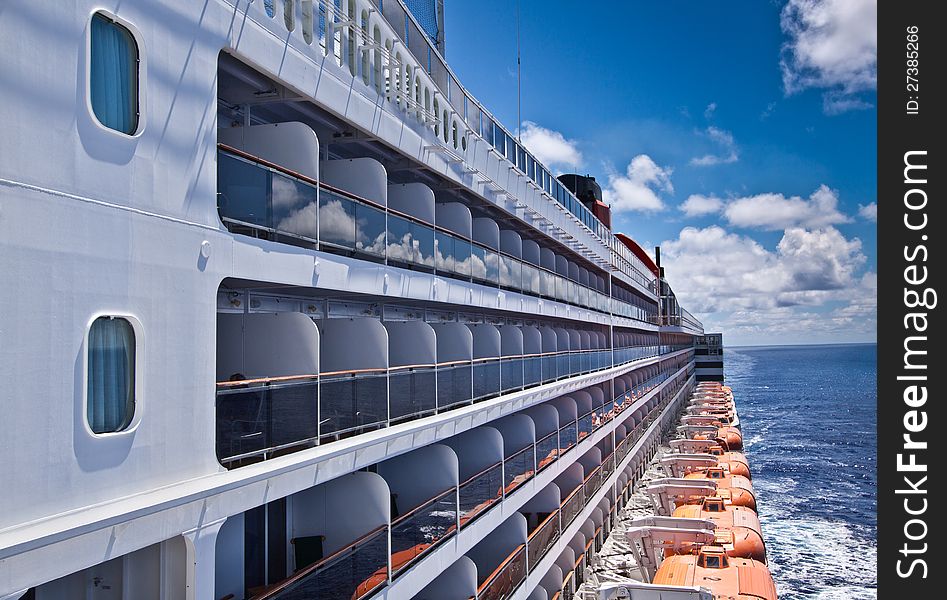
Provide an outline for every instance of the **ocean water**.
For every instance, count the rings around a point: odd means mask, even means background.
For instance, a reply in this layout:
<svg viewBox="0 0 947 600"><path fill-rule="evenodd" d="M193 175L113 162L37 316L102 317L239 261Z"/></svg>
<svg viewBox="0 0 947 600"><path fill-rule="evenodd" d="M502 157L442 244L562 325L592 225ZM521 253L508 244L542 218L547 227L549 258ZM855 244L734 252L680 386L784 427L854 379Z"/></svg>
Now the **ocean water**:
<svg viewBox="0 0 947 600"><path fill-rule="evenodd" d="M740 418L770 566L781 600L806 599L860 600L877 598L876 561L876 344L846 345L739 347L724 349L725 384L732 386Z"/></svg>

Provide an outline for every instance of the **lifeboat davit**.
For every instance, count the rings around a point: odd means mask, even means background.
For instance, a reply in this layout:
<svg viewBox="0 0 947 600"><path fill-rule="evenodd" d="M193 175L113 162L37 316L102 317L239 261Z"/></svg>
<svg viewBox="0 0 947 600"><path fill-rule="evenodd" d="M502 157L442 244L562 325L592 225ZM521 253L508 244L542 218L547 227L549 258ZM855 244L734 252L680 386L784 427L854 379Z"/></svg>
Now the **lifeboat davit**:
<svg viewBox="0 0 947 600"><path fill-rule="evenodd" d="M737 506L743 506L755 511L757 507L755 497L750 480L743 476L730 473L720 466L715 466L702 471L693 472L685 475L685 479L707 479L715 481L717 485L718 496L729 499L731 504Z"/></svg>
<svg viewBox="0 0 947 600"><path fill-rule="evenodd" d="M721 545L730 557L749 558L765 563L766 559L765 544L762 535L759 519L755 512L746 507L730 505L721 497L705 497L702 503L681 506L674 510L672 517L695 518L711 520L717 525L714 531L717 544Z"/></svg>
<svg viewBox="0 0 947 600"><path fill-rule="evenodd" d="M703 546L697 554L677 555L666 558L658 569L653 580L654 584L677 586L697 586L709 589L715 598L730 600L777 600L775 585L767 566L753 559L730 557L721 546Z"/></svg>

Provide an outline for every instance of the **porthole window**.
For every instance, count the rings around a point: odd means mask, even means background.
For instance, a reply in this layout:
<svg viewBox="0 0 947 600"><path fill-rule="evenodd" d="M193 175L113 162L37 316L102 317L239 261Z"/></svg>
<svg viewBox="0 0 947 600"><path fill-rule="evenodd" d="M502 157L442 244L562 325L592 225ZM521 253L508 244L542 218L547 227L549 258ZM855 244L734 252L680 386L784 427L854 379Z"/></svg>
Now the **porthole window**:
<svg viewBox="0 0 947 600"><path fill-rule="evenodd" d="M87 367L87 418L90 429L97 434L116 432L127 428L131 422L135 411L135 388L136 342L134 328L127 319L116 317L100 317L93 322L88 334Z"/></svg>
<svg viewBox="0 0 947 600"><path fill-rule="evenodd" d="M90 82L90 100L95 118L106 127L130 135L137 131L139 118L139 54L137 44L129 29L100 13L96 13L91 21Z"/></svg>

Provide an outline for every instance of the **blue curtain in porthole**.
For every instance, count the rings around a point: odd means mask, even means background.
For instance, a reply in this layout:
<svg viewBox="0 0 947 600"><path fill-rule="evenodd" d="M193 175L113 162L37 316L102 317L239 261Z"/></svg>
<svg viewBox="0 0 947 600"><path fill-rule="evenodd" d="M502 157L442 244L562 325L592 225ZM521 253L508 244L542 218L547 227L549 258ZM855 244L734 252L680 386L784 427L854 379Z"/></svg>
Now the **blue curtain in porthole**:
<svg viewBox="0 0 947 600"><path fill-rule="evenodd" d="M136 128L137 112L133 75L137 69L135 50L129 33L122 27L99 15L95 15L92 20L91 43L90 92L92 107L97 118L105 126L131 135Z"/></svg>
<svg viewBox="0 0 947 600"><path fill-rule="evenodd" d="M100 318L95 321L89 333L88 352L88 371L87 416L90 427L94 433L114 432L125 428L130 422L134 409L133 379L134 375L134 352L135 344L133 328L129 322L123 319Z"/></svg>

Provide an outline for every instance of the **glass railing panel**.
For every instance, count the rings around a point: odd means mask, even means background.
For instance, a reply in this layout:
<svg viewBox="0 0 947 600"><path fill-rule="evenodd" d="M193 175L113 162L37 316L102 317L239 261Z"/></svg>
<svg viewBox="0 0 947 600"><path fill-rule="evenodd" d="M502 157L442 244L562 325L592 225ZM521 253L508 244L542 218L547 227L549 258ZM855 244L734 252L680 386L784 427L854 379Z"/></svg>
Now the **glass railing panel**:
<svg viewBox="0 0 947 600"><path fill-rule="evenodd" d="M547 271L541 271L540 277L541 289L541 295L548 298L552 298L556 297L556 275Z"/></svg>
<svg viewBox="0 0 947 600"><path fill-rule="evenodd" d="M593 352L589 350L585 350L580 353L580 357L581 371L585 373L593 370Z"/></svg>
<svg viewBox="0 0 947 600"><path fill-rule="evenodd" d="M472 363L464 362L461 363L437 367L437 408L439 412L452 407L468 404L473 400L472 392L473 372Z"/></svg>
<svg viewBox="0 0 947 600"><path fill-rule="evenodd" d="M548 383L557 379L558 374L558 370L557 366L558 362L558 357L554 354L550 354L542 356L542 371L543 381Z"/></svg>
<svg viewBox="0 0 947 600"><path fill-rule="evenodd" d="M503 600L510 597L526 577L526 557L525 546L521 545L488 577L478 589L477 600Z"/></svg>
<svg viewBox="0 0 947 600"><path fill-rule="evenodd" d="M460 523L462 528L484 513L494 504L502 498L503 479L502 468L502 463L498 463L473 476L459 486L460 510Z"/></svg>
<svg viewBox="0 0 947 600"><path fill-rule="evenodd" d="M318 235L317 187L312 183L281 174L225 152L218 152L218 208L222 219L231 231L294 244L315 245Z"/></svg>
<svg viewBox="0 0 947 600"><path fill-rule="evenodd" d="M391 369L389 375L389 401L390 417L393 421L414 419L434 413L437 407L436 394L436 384L437 374L433 366L404 369Z"/></svg>
<svg viewBox="0 0 947 600"><path fill-rule="evenodd" d="M500 257L498 253L486 248L484 257L486 273L486 281L492 285L499 285L500 279Z"/></svg>
<svg viewBox="0 0 947 600"><path fill-rule="evenodd" d="M481 283L487 283L486 248L475 244L471 248L471 257L470 261L471 275L472 279Z"/></svg>
<svg viewBox="0 0 947 600"><path fill-rule="evenodd" d="M388 534L387 527L382 527L350 546L315 564L303 569L275 589L254 598L261 600L334 600L341 598L357 600L366 597L387 583L388 575Z"/></svg>
<svg viewBox="0 0 947 600"><path fill-rule="evenodd" d="M320 192L319 209L321 217L319 225L320 242L349 250L355 250L358 238L357 229L356 202L323 188Z"/></svg>
<svg viewBox="0 0 947 600"><path fill-rule="evenodd" d="M216 438L217 456L223 465L254 457L263 458L266 452L299 444L315 443L318 436L318 379L314 377L290 382L234 385L229 382L219 385L216 397Z"/></svg>
<svg viewBox="0 0 947 600"><path fill-rule="evenodd" d="M582 373L582 357L580 351L572 351L569 355L569 367L571 375L576 375Z"/></svg>
<svg viewBox="0 0 947 600"><path fill-rule="evenodd" d="M388 419L388 403L387 376L383 373L374 372L363 374L347 374L323 376L320 388L320 438L326 441L339 439L385 426Z"/></svg>
<svg viewBox="0 0 947 600"><path fill-rule="evenodd" d="M524 385L524 367L522 358L517 357L513 358L505 358L501 359L501 385L504 392L515 390L522 389Z"/></svg>
<svg viewBox="0 0 947 600"><path fill-rule="evenodd" d="M578 437L577 430L577 425L574 421L565 425L559 429L559 441L560 455L577 444Z"/></svg>
<svg viewBox="0 0 947 600"><path fill-rule="evenodd" d="M559 454L559 442L556 430L539 439L536 443L537 470L540 471L557 459Z"/></svg>
<svg viewBox="0 0 947 600"><path fill-rule="evenodd" d="M389 263L397 266L422 267L426 269L433 269L435 265L434 252L434 230L429 227L394 214L388 214L387 243L387 256Z"/></svg>
<svg viewBox="0 0 947 600"><path fill-rule="evenodd" d="M473 397L474 401L480 400L492 397L500 394L501 389L500 384L500 363L499 359L480 359L473 362Z"/></svg>
<svg viewBox="0 0 947 600"><path fill-rule="evenodd" d="M277 233L285 233L315 243L318 237L318 192L316 186L304 181L273 172L271 176L270 223Z"/></svg>
<svg viewBox="0 0 947 600"><path fill-rule="evenodd" d="M527 548L528 569L533 569L538 562L554 544L559 537L559 511L557 510L549 515L528 537Z"/></svg>
<svg viewBox="0 0 947 600"><path fill-rule="evenodd" d="M598 490L601 485L601 467L596 467L586 478L584 484L585 494L588 499Z"/></svg>
<svg viewBox="0 0 947 600"><path fill-rule="evenodd" d="M534 447L532 444L527 447L517 452L504 460L504 488L505 494L509 494L532 477L534 473Z"/></svg>
<svg viewBox="0 0 947 600"><path fill-rule="evenodd" d="M444 231L435 231L435 269L440 274L452 276L455 271L454 242L455 238Z"/></svg>
<svg viewBox="0 0 947 600"><path fill-rule="evenodd" d="M524 386L528 387L534 385L540 384L543 380L542 375L542 358L538 356L531 357L527 357L523 359L524 373Z"/></svg>
<svg viewBox="0 0 947 600"><path fill-rule="evenodd" d="M570 362L569 351L562 351L557 356L557 370L559 378L564 378L570 376L572 373Z"/></svg>
<svg viewBox="0 0 947 600"><path fill-rule="evenodd" d="M464 279L469 279L471 275L471 258L472 246L470 242L459 238L454 238L454 271L457 276Z"/></svg>
<svg viewBox="0 0 947 600"><path fill-rule="evenodd" d="M594 428L593 423L593 412L590 411L586 413L578 418L578 438L580 441L590 434Z"/></svg>
<svg viewBox="0 0 947 600"><path fill-rule="evenodd" d="M526 263L523 263L522 268L523 289L526 293L537 296L542 294L541 279L539 269Z"/></svg>
<svg viewBox="0 0 947 600"><path fill-rule="evenodd" d="M456 490L452 488L405 515L394 520L392 524L391 535L392 572L396 576L424 554L456 532L457 518Z"/></svg>
<svg viewBox="0 0 947 600"><path fill-rule="evenodd" d="M585 499L586 497L584 488L581 484L562 501L560 510L562 527L564 529L573 521L585 505Z"/></svg>
<svg viewBox="0 0 947 600"><path fill-rule="evenodd" d="M230 226L230 220L250 228L267 228L271 226L269 195L269 171L243 159L218 151L217 180L218 191L217 196L218 209L222 219Z"/></svg>
<svg viewBox="0 0 947 600"><path fill-rule="evenodd" d="M356 237L355 249L359 252L373 256L384 258L386 245L386 226L385 211L366 204L356 203L355 208Z"/></svg>

